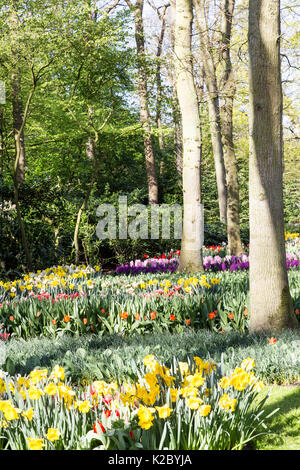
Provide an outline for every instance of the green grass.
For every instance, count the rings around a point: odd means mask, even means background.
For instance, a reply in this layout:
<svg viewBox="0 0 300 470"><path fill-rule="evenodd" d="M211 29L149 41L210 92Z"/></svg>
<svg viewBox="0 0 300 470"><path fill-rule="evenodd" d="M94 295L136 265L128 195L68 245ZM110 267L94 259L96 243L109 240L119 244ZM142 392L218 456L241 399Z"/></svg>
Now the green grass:
<svg viewBox="0 0 300 470"><path fill-rule="evenodd" d="M256 450L300 450L300 385L286 386L274 386L267 386L267 390L270 394L264 407L267 414L279 407L279 411L270 418L269 427L273 434L268 436L262 436L255 441L254 446Z"/></svg>

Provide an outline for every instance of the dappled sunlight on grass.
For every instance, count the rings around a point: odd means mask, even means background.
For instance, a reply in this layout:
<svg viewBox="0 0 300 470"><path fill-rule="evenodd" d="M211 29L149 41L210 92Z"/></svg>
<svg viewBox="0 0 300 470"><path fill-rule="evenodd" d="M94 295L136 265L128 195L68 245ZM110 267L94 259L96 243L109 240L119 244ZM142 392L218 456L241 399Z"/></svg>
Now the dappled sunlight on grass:
<svg viewBox="0 0 300 470"><path fill-rule="evenodd" d="M263 436L255 441L255 448L258 450L300 450L300 386L296 385L290 386L270 386L267 388L270 395L266 402L265 407L266 413L269 413L279 407L281 409L270 418L269 426L273 434L268 436Z"/></svg>

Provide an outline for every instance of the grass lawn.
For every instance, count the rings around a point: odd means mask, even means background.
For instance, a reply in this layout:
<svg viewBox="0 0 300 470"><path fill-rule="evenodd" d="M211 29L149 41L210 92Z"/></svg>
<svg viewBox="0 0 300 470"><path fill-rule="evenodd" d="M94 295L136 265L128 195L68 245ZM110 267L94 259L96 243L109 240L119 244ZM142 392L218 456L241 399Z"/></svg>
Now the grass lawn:
<svg viewBox="0 0 300 470"><path fill-rule="evenodd" d="M265 405L266 412L268 413L277 408L281 409L270 418L269 426L274 435L270 436L263 436L256 440L254 445L256 450L300 450L300 386L277 386L268 386L268 391L270 395Z"/></svg>

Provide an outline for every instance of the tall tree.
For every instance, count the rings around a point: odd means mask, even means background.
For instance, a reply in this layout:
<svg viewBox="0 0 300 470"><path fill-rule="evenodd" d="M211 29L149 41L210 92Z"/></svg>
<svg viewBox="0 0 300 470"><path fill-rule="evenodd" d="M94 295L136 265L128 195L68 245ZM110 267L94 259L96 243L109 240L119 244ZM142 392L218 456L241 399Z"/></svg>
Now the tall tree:
<svg viewBox="0 0 300 470"><path fill-rule="evenodd" d="M155 73L156 91L156 118L155 118L158 131L158 139L160 151L164 149L164 141L162 129L162 115L163 93L162 75L161 73L163 45L166 29L166 14L170 4L163 5L162 7L156 7L154 3L150 0L147 0L149 4L156 13L159 19L160 23L160 29L157 40L156 57L156 69ZM160 172L163 173L163 160L161 163Z"/></svg>
<svg viewBox="0 0 300 470"><path fill-rule="evenodd" d="M1 178L4 167L3 169L3 140L4 128L3 130L4 125L4 121L3 110L0 102L0 178Z"/></svg>
<svg viewBox="0 0 300 470"><path fill-rule="evenodd" d="M280 2L276 0L249 0L249 18L248 43L250 62L249 78L250 94L249 132L250 136L249 181L250 255L250 331L279 331L287 327L295 327L297 323L294 313L287 275L284 230L282 178L282 91L280 61Z"/></svg>
<svg viewBox="0 0 300 470"><path fill-rule="evenodd" d="M240 233L239 214L239 189L237 165L233 140L233 105L235 93L235 79L231 61L230 48L233 16L235 4L235 0L224 0L223 6L221 32L222 32L221 47L221 52L224 65L224 71L221 82L223 103L221 107L221 121L224 161L226 172L227 194L227 235L230 255L240 256L243 251Z"/></svg>
<svg viewBox="0 0 300 470"><path fill-rule="evenodd" d="M100 158L103 154L101 146L101 138L105 129L116 111L115 106L121 106L123 102L120 96L120 89L128 84L129 79L125 70L127 65L121 45L124 38L118 30L120 23L117 19L109 18L103 10L97 10L95 3L90 0L82 4L87 9L82 11L81 22L81 29L77 34L69 50L68 59L64 59L57 67L57 80L60 86L60 96L64 102L64 106L68 111L78 127L77 131L86 142L85 149L85 156L86 166L91 173L84 196L77 213L73 238L75 250L75 263L80 264L80 228L82 217L88 205L93 190L98 178ZM125 63L120 67L122 57ZM127 52L126 58L132 60ZM81 241L82 247L85 242Z"/></svg>
<svg viewBox="0 0 300 470"><path fill-rule="evenodd" d="M196 16L196 23L199 34L200 49L199 52L203 65L204 78L208 93L208 107L210 126L211 139L214 158L218 195L220 221L226 224L227 214L227 199L226 178L223 151L221 129L220 115L219 94L217 82L216 71L213 55L213 49L209 33L209 29L205 7L205 0L194 0Z"/></svg>
<svg viewBox="0 0 300 470"><path fill-rule="evenodd" d="M178 100L173 60L171 65L168 69L169 80L171 85L171 93L172 91L171 102L172 114L174 134L174 141L175 159L179 185L181 186L182 182L182 131L180 110ZM171 46L172 58L174 57L175 41L175 30L176 8L176 0L170 0L170 19L169 32L170 42Z"/></svg>
<svg viewBox="0 0 300 470"><path fill-rule="evenodd" d="M19 62L20 62L18 42L21 26L17 11L17 6L15 1L11 1L11 6L9 20L9 24L12 34L11 48L12 68L11 78L12 98L13 123L14 133L16 135L22 126L23 116L23 107L21 89L21 83ZM15 177L17 184L23 183L25 179L25 146L24 129L20 134L18 140L18 150L16 146L16 150L19 154Z"/></svg>
<svg viewBox="0 0 300 470"><path fill-rule="evenodd" d="M148 185L148 198L149 204L158 204L158 185L155 162L155 158L152 134L151 129L150 116L148 98L148 87L146 55L145 46L144 23L143 18L144 0L136 0L135 5L130 0L126 0L127 5L132 9L134 15L135 33L135 37L137 53L138 83L138 90L140 106L140 120L143 126L143 132L144 148L146 164L146 169Z"/></svg>
<svg viewBox="0 0 300 470"><path fill-rule="evenodd" d="M192 28L193 17L192 0L176 0L176 14L174 60L175 60L176 83L177 93L182 119L183 153L183 227L181 246L181 252L179 270L182 271L194 272L203 270L201 230L202 217L201 206L200 156L201 141L200 132L200 119L197 95L194 81L191 46Z"/></svg>
<svg viewBox="0 0 300 470"><path fill-rule="evenodd" d="M49 32L46 25L47 21L41 13L35 14L40 6L43 11L42 4L32 6L29 1L26 7L12 0L3 11L2 34L1 39L2 59L5 63L7 76L10 80L12 90L13 130L10 134L14 136L15 154L13 171L14 199L22 244L26 258L27 269L32 270L32 259L25 225L23 221L19 196L19 186L24 181L25 173L25 160L24 131L37 87L45 73L46 69L51 65L54 59L53 54L50 53L53 36ZM21 97L20 78L21 72L29 84L29 91L27 82L27 91ZM46 41L49 47L44 46Z"/></svg>

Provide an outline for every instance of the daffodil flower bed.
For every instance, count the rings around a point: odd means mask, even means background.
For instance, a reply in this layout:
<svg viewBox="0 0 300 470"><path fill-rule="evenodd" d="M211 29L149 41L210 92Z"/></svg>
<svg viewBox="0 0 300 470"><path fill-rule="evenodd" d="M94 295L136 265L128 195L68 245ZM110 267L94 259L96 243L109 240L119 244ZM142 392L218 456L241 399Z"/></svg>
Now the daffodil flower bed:
<svg viewBox="0 0 300 470"><path fill-rule="evenodd" d="M65 371L57 365L50 373L47 369L34 370L26 377L19 376L11 377L2 372L0 383L0 448L21 450L111 449L150 449L191 450L204 449L211 450L242 449L245 444L262 432L266 432L264 423L268 416L264 416L263 406L265 399L257 399L263 384L253 375L254 361L250 358L245 359L240 366L229 374L223 374L223 365L217 367L213 361L205 361L198 357L188 362L179 362L175 359L171 368L159 364L152 355L144 358L144 369L139 372L137 381L124 383L96 381L83 389L74 388L65 380Z"/></svg>

